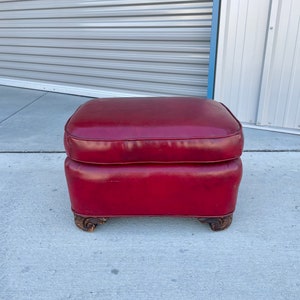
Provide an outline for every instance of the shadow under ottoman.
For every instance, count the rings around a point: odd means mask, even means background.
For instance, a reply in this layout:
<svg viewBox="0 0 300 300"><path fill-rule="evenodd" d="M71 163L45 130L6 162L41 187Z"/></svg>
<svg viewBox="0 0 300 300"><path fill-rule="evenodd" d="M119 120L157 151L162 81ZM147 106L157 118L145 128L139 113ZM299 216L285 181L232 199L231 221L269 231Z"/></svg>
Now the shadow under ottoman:
<svg viewBox="0 0 300 300"><path fill-rule="evenodd" d="M213 230L222 230L230 225L236 203L239 185L242 175L242 165L240 157L243 147L243 137L241 125L228 109L219 102L192 97L164 97L162 98L126 98L94 99L79 107L66 124L64 141L67 154L65 170L76 226L87 231L93 231L97 224L104 223L109 217L138 216L159 216L196 217L202 222L208 222Z"/></svg>

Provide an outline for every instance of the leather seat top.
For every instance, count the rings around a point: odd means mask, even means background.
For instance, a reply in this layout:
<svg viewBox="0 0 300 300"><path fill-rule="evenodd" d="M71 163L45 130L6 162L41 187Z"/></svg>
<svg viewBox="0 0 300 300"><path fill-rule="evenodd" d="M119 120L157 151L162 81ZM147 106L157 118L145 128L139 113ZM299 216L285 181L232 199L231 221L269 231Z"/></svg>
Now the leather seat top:
<svg viewBox="0 0 300 300"><path fill-rule="evenodd" d="M64 141L67 154L71 159L81 162L99 164L157 163L210 163L235 159L241 155L243 147L243 136L241 124L225 106L217 101L201 99L196 97L165 97L157 98L149 97L145 98L123 98L95 99L87 102L78 108L68 121L65 127L65 136Z"/></svg>

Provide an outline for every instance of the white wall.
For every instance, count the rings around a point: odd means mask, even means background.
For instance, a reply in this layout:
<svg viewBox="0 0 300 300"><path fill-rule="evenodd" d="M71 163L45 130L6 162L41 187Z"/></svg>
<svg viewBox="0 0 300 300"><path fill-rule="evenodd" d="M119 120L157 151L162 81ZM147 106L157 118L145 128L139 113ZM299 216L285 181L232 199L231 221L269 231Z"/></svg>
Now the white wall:
<svg viewBox="0 0 300 300"><path fill-rule="evenodd" d="M259 99L261 78L263 65L266 35L268 23L270 0L230 0L221 2L221 11L219 29L219 34L216 75L215 88L215 99L225 103L242 122L255 123L256 121L258 103Z"/></svg>
<svg viewBox="0 0 300 300"><path fill-rule="evenodd" d="M222 1L221 8L215 91L215 99L224 102L242 122L277 128L300 129L300 4L300 0L229 0Z"/></svg>
<svg viewBox="0 0 300 300"><path fill-rule="evenodd" d="M277 127L300 129L300 0L287 0L283 1L273 0L271 11L269 29L266 46L265 60L263 72L261 91L257 122L260 125L279 126Z"/></svg>

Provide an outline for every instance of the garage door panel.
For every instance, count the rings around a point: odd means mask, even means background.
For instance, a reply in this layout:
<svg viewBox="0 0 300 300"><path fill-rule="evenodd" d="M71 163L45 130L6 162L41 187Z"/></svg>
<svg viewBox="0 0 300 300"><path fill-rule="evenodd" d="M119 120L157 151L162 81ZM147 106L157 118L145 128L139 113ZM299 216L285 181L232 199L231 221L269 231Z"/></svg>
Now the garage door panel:
<svg viewBox="0 0 300 300"><path fill-rule="evenodd" d="M181 96L192 96L196 94L202 97L206 97L206 92L203 92L204 88L203 86L173 84L139 81L135 81L135 88L134 93L130 87L131 82L129 80L125 80L106 78L101 78L78 75L70 75L66 78L63 74L39 72L33 71L7 69L1 68L0 72L0 76L4 75L9 79L14 79L17 72L18 74L17 80L24 80L30 82L34 79L37 82L49 84L55 82L55 85L67 86L68 87L73 87L72 93L76 93L76 89L97 89L101 84L101 89L104 93L103 98L107 94L114 95L114 92L118 93L122 93L122 91L127 95L131 94L134 95L141 95L146 96L150 95L155 96L163 96L172 95L176 88L176 95Z"/></svg>
<svg viewBox="0 0 300 300"><path fill-rule="evenodd" d="M80 93L80 88L91 87L99 91L99 96L104 96L107 90L111 92L124 90L128 94L169 95L206 95L207 91L212 11L212 1L160 1L156 0L146 1L70 1L0 1L0 62L1 72L0 84L17 84L21 80L29 81L39 87L49 89L50 84L64 86L78 86L77 93Z"/></svg>
<svg viewBox="0 0 300 300"><path fill-rule="evenodd" d="M170 68L170 64L166 63L158 62L133 62L130 64L126 61L98 60L86 58L80 58L80 65L86 68L101 69L105 69L117 71L119 70L128 71L153 72L154 73L169 73ZM45 57L36 55L35 56L29 55L16 54L12 59L10 54L1 54L0 67L11 66L15 63L17 67L18 66L23 63L30 64L45 64L62 66L77 66L78 62L78 58L68 57L53 57L51 56L47 57L47 61L45 63ZM191 65L177 63L172 65L172 74L180 74L193 75L197 76L200 74L204 76L208 74L208 69L200 64L189 64ZM25 67L30 68L30 65Z"/></svg>

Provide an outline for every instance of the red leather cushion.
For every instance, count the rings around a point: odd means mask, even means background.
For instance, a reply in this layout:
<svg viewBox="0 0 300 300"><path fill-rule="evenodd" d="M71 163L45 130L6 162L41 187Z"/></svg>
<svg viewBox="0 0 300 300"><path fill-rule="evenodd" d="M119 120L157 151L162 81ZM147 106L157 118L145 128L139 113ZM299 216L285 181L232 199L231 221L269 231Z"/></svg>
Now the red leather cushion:
<svg viewBox="0 0 300 300"><path fill-rule="evenodd" d="M71 159L82 162L97 164L154 163L187 163L191 162L202 163L217 162L235 159L241 155L243 147L243 137L241 124L224 105L216 101L187 97L164 97L162 98L126 98L94 99L80 106L66 124L64 141L67 154Z"/></svg>

